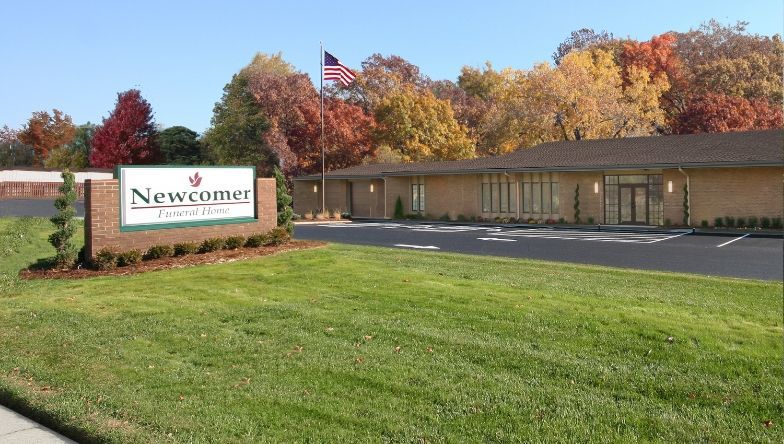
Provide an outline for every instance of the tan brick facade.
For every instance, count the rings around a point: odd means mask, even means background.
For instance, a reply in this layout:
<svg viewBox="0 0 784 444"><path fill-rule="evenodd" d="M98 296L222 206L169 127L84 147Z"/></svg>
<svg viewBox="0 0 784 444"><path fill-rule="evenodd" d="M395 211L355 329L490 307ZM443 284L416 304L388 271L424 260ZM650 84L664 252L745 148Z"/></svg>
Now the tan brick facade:
<svg viewBox="0 0 784 444"><path fill-rule="evenodd" d="M100 249L107 248L119 252L138 249L143 251L154 245L164 244L169 245L182 242L200 242L207 238L240 235L246 236L250 234L267 232L276 226L277 220L276 195L276 184L274 178L259 178L256 183L257 205L257 222L196 227L174 228L156 230L120 232L119 197L119 187L117 179L101 180L85 180L85 242L86 254L92 258Z"/></svg>
<svg viewBox="0 0 784 444"><path fill-rule="evenodd" d="M564 218L569 224L574 222L574 196L578 183L580 188L579 198L582 224L592 218L595 224L605 223L604 175L662 175L662 219L678 225L683 223L683 189L687 177L677 169L650 170L619 170L540 173L454 174L450 175L396 176L371 180L379 193L369 193L370 180L327 180L327 199L338 203L342 195L345 203L346 188L351 182L353 201L351 206L355 217L393 217L396 198L401 197L405 214L411 213L411 184L425 183L425 216L436 220L446 214L454 221L458 216L492 218L497 216L541 220ZM751 168L696 168L683 170L690 178L691 224L698 227L704 219L712 226L716 217L784 217L784 167L755 167ZM559 212L532 214L524 211L521 196L521 181L547 181L559 183ZM511 183L516 201L516 211L503 213L482 211L482 182L487 183ZM294 205L297 213L320 206L320 194L311 192L315 181L295 181ZM386 208L382 195L386 181ZM672 181L672 193L668 190ZM331 195L334 188L337 195Z"/></svg>

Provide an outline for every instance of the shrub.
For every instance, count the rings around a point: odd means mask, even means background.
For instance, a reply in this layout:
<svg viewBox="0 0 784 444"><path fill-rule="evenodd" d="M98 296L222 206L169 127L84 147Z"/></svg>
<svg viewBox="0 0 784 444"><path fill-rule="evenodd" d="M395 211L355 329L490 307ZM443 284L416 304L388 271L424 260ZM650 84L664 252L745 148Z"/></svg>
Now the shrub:
<svg viewBox="0 0 784 444"><path fill-rule="evenodd" d="M667 227L672 225L671 220L672 219L666 218L665 218L664 222L664 226Z"/></svg>
<svg viewBox="0 0 784 444"><path fill-rule="evenodd" d="M270 245L274 246L276 245L280 245L289 241L290 239L290 233L284 229L281 229L281 227L276 227L271 230L267 235L265 239L265 245Z"/></svg>
<svg viewBox="0 0 784 444"><path fill-rule="evenodd" d="M458 214L456 220L462 222L468 221L467 220L467 218L462 214Z"/></svg>
<svg viewBox="0 0 784 444"><path fill-rule="evenodd" d="M709 226L709 222L706 220L702 220L701 223L701 227L704 228L708 228Z"/></svg>
<svg viewBox="0 0 784 444"><path fill-rule="evenodd" d="M772 219L771 227L774 229L781 229L782 227L782 219L778 217Z"/></svg>
<svg viewBox="0 0 784 444"><path fill-rule="evenodd" d="M518 223L518 219L514 217L510 217L508 220L508 222L512 224L516 224Z"/></svg>
<svg viewBox="0 0 784 444"><path fill-rule="evenodd" d="M317 213L315 218L317 219L315 220L328 220L329 218L329 213L325 211L320 211L322 212Z"/></svg>
<svg viewBox="0 0 784 444"><path fill-rule="evenodd" d="M444 213L440 218L439 216L439 220L444 221L450 221L451 219L448 213Z"/></svg>
<svg viewBox="0 0 784 444"><path fill-rule="evenodd" d="M761 227L764 229L766 229L770 228L771 224L770 218L766 217L762 217L761 220Z"/></svg>
<svg viewBox="0 0 784 444"><path fill-rule="evenodd" d="M303 216L304 219L307 220L313 220L314 218L314 213L311 211L307 211Z"/></svg>
<svg viewBox="0 0 784 444"><path fill-rule="evenodd" d="M145 260L157 259L161 258L170 257L174 254L174 248L169 245L157 245L149 248L144 256Z"/></svg>
<svg viewBox="0 0 784 444"><path fill-rule="evenodd" d="M532 224L536 223L536 220L532 218L529 218L527 221L528 224Z"/></svg>
<svg viewBox="0 0 784 444"><path fill-rule="evenodd" d="M136 265L142 261L143 255L142 251L137 249L133 249L128 251L117 254L117 264L119 267L123 267L132 265Z"/></svg>
<svg viewBox="0 0 784 444"><path fill-rule="evenodd" d="M397 219L403 219L404 217L404 212L402 200L400 196L398 196L395 203L394 212L394 218Z"/></svg>
<svg viewBox="0 0 784 444"><path fill-rule="evenodd" d="M346 211L341 213L341 218L344 219L351 219L351 213Z"/></svg>
<svg viewBox="0 0 784 444"><path fill-rule="evenodd" d="M332 210L331 213L331 218L335 219L336 220L340 220L342 216L342 213L338 210Z"/></svg>
<svg viewBox="0 0 784 444"><path fill-rule="evenodd" d="M248 236L245 243L245 247L252 248L256 248L265 245L266 235L261 233L256 233Z"/></svg>
<svg viewBox="0 0 784 444"><path fill-rule="evenodd" d="M277 218L277 225L285 228L289 233L293 232L294 226L292 222L293 210L291 206L293 201L293 199L288 191L285 178L280 168L276 166L273 171L273 174L276 181L276 196Z"/></svg>
<svg viewBox="0 0 784 444"><path fill-rule="evenodd" d="M574 198L574 206L573 204L574 212L574 217L576 225L581 223L580 214L579 188L579 184L576 185L576 186Z"/></svg>
<svg viewBox="0 0 784 444"><path fill-rule="evenodd" d="M558 223L561 224L565 224L566 222L565 218L561 217L558 219Z"/></svg>
<svg viewBox="0 0 784 444"><path fill-rule="evenodd" d="M302 216L296 213L293 213L292 216L292 221L297 220L303 219L302 218Z"/></svg>
<svg viewBox="0 0 784 444"><path fill-rule="evenodd" d="M202 253L213 252L219 250L223 247L225 243L224 239L220 238L208 238L203 241L199 247L198 252L204 254Z"/></svg>
<svg viewBox="0 0 784 444"><path fill-rule="evenodd" d="M758 225L758 221L757 217L753 216L750 216L748 219L748 225L746 225L750 228L756 228Z"/></svg>
<svg viewBox="0 0 784 444"><path fill-rule="evenodd" d="M734 217L733 217L728 216L724 218L725 226L731 228L735 226L735 221Z"/></svg>
<svg viewBox="0 0 784 444"><path fill-rule="evenodd" d="M736 227L739 228L744 228L746 227L746 223L745 218L741 217L738 217L736 221Z"/></svg>
<svg viewBox="0 0 784 444"><path fill-rule="evenodd" d="M225 239L224 243L223 248L229 250L235 250L240 248L244 245L245 241L244 237L240 235L230 236Z"/></svg>
<svg viewBox="0 0 784 444"><path fill-rule="evenodd" d="M546 224L551 225L556 223L556 221L554 219L550 218L545 221Z"/></svg>
<svg viewBox="0 0 784 444"><path fill-rule="evenodd" d="M72 203L76 200L75 175L66 169L62 173L63 184L58 189L60 194L55 201L54 206L59 212L50 219L57 229L50 235L48 239L50 243L56 250L55 263L58 268L67 268L73 266L77 256L77 251L71 239L76 231L76 227L73 220L76 213Z"/></svg>
<svg viewBox="0 0 784 444"><path fill-rule="evenodd" d="M190 254L194 254L198 251L199 247L198 243L190 242L186 242L184 243L179 243L175 244L173 248L173 252L174 256L181 256Z"/></svg>
<svg viewBox="0 0 784 444"><path fill-rule="evenodd" d="M590 215L587 219L587 223L590 225L593 225L594 223L594 218L591 216Z"/></svg>
<svg viewBox="0 0 784 444"><path fill-rule="evenodd" d="M689 199L689 189L687 184L684 184L683 191L683 225L688 227L689 223L690 212Z"/></svg>
<svg viewBox="0 0 784 444"><path fill-rule="evenodd" d="M405 219L412 219L419 220L424 219L424 216L420 213L414 213L412 214L407 214L405 215Z"/></svg>
<svg viewBox="0 0 784 444"><path fill-rule="evenodd" d="M715 227L719 228L724 226L724 221L722 217L716 217L714 220L714 227Z"/></svg>
<svg viewBox="0 0 784 444"><path fill-rule="evenodd" d="M97 252L95 256L92 261L93 266L97 269L102 271L109 270L116 268L118 260L116 254L108 248L104 248Z"/></svg>

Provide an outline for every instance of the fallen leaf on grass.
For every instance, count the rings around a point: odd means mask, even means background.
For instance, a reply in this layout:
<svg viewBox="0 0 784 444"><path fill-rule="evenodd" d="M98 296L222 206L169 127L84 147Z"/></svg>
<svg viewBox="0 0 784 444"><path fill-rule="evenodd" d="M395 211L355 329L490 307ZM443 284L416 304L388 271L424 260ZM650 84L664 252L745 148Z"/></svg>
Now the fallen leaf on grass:
<svg viewBox="0 0 784 444"><path fill-rule="evenodd" d="M395 353L400 353L402 352L402 348L400 346L396 346L394 349Z"/></svg>
<svg viewBox="0 0 784 444"><path fill-rule="evenodd" d="M326 326L325 331L330 332L334 331L334 328L332 327L327 327Z"/></svg>
<svg viewBox="0 0 784 444"><path fill-rule="evenodd" d="M427 352L432 353L433 353L434 349L433 351L433 347L427 347Z"/></svg>
<svg viewBox="0 0 784 444"><path fill-rule="evenodd" d="M234 388L238 388L241 386L250 384L250 378L243 378L241 381L233 386Z"/></svg>
<svg viewBox="0 0 784 444"><path fill-rule="evenodd" d="M180 394L178 399L180 400L178 401L183 401L185 398L183 394Z"/></svg>
<svg viewBox="0 0 784 444"><path fill-rule="evenodd" d="M364 360L362 357L357 357L355 360L355 363L357 364L361 364L365 361Z"/></svg>
<svg viewBox="0 0 784 444"><path fill-rule="evenodd" d="M670 336L667 338L667 342L669 343L673 343L674 341L674 337Z"/></svg>
<svg viewBox="0 0 784 444"><path fill-rule="evenodd" d="M369 341L372 340L373 336L369 335L366 335L363 337L365 341Z"/></svg>
<svg viewBox="0 0 784 444"><path fill-rule="evenodd" d="M770 420L766 420L762 423L765 428L769 428L773 427L773 422Z"/></svg>

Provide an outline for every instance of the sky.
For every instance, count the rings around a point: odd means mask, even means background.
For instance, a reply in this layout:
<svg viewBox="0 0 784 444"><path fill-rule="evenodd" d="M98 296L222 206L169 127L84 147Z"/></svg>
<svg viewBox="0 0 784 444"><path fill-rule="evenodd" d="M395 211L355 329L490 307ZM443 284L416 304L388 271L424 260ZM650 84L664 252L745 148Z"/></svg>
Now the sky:
<svg viewBox="0 0 784 444"><path fill-rule="evenodd" d="M486 1L397 0L393 2L334 0L330 2L304 1L158 1L137 0L124 2L104 1L9 1L4 4L0 32L3 59L0 86L0 124L20 129L34 111L58 109L72 116L74 123L99 122L114 108L117 93L137 87L152 105L156 122L165 126L184 125L200 133L209 127L212 109L232 75L248 63L256 52L283 53L284 58L319 83L319 41L346 65L358 68L363 60L374 53L399 55L415 64L430 78L456 80L463 65L482 66L488 60L497 68L509 67L527 69L539 62L550 61L555 48L575 29L590 28L640 40L668 31L688 31L713 18L727 24L741 20L749 22L748 32L765 35L783 34L784 4L781 0L659 0L655 2L634 0Z"/></svg>

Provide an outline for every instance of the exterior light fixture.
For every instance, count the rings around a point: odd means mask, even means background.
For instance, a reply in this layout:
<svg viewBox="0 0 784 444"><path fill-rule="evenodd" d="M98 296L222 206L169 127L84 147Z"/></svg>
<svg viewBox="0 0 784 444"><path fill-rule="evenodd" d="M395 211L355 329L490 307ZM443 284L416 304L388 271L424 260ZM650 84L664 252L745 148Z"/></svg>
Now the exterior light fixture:
<svg viewBox="0 0 784 444"><path fill-rule="evenodd" d="M316 193L318 192L318 187L319 186L315 185L313 187L313 192Z"/></svg>
<svg viewBox="0 0 784 444"><path fill-rule="evenodd" d="M673 192L673 183L670 179L670 181L668 181L668 192L671 193Z"/></svg>
<svg viewBox="0 0 784 444"><path fill-rule="evenodd" d="M594 193L597 194L599 193L599 184L598 182L594 182Z"/></svg>
<svg viewBox="0 0 784 444"><path fill-rule="evenodd" d="M371 183L370 186L370 192L373 193L374 191L374 184Z"/></svg>

